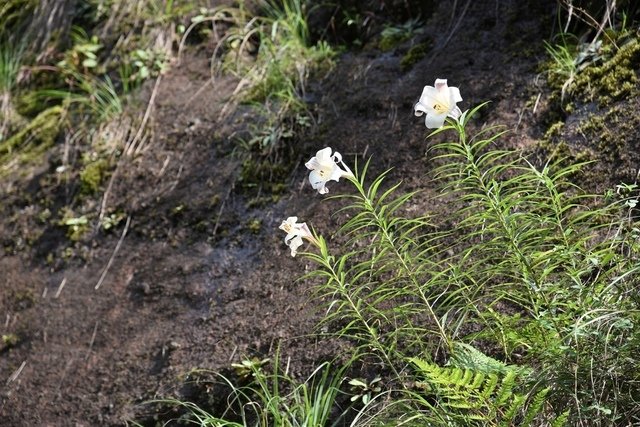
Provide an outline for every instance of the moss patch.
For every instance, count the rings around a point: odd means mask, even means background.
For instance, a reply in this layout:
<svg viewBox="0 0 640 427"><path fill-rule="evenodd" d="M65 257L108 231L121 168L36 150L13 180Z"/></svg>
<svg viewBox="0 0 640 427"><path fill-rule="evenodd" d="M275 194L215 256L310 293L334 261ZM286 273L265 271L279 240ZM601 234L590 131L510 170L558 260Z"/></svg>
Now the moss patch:
<svg viewBox="0 0 640 427"><path fill-rule="evenodd" d="M637 137L637 130L640 126L640 119L637 112L640 107L640 42L639 33L618 35L616 43L605 41L589 64L578 68L568 84L564 85L566 78L550 73L548 79L551 90L548 100L549 109L541 119L547 130L537 146L545 156L575 162L596 160L585 168L585 182L595 188L603 186L608 188L620 182L633 182L637 176L640 159L640 144Z"/></svg>
<svg viewBox="0 0 640 427"><path fill-rule="evenodd" d="M98 191L106 173L109 168L109 162L105 159L99 159L86 165L80 174L80 189L82 194L90 195L94 194Z"/></svg>
<svg viewBox="0 0 640 427"><path fill-rule="evenodd" d="M6 335L2 335L2 337L0 345L0 349L6 349L14 347L18 344L19 340L18 336L14 334L8 334Z"/></svg>
<svg viewBox="0 0 640 427"><path fill-rule="evenodd" d="M640 146L637 136L637 130L640 126L640 117L636 114L640 104L637 99L618 101L613 105L594 109L592 105L582 107L570 115L567 122L557 122L550 126L538 144L538 148L544 153L543 157L566 162L581 162L596 161L584 169L585 174L583 178L590 184L610 186L622 182L633 182L637 177Z"/></svg>
<svg viewBox="0 0 640 427"><path fill-rule="evenodd" d="M560 121L550 125L542 139L538 144L538 147L545 151L550 159L571 158L572 156L570 148L563 139L563 135L565 128L564 122Z"/></svg>
<svg viewBox="0 0 640 427"><path fill-rule="evenodd" d="M11 308L16 311L20 311L25 310L32 307L36 304L37 298L35 292L31 289L25 289L20 291L14 290L10 292L10 300Z"/></svg>
<svg viewBox="0 0 640 427"><path fill-rule="evenodd" d="M613 52L615 48L611 46L604 47L603 56L614 55L598 66L590 66L577 73L570 89L572 96L586 102L597 102L603 106L607 105L612 101L618 100L630 96L637 96L640 92L638 88L638 78L636 70L640 68L640 42L637 38L633 38Z"/></svg>
<svg viewBox="0 0 640 427"><path fill-rule="evenodd" d="M585 138L590 145L594 145L601 159L614 166L613 175L626 180L633 179L633 173L636 167L634 156L637 152L631 148L637 140L637 130L640 125L640 119L637 114L637 110L631 111L618 106L609 109L603 113L591 115L577 127L577 132Z"/></svg>
<svg viewBox="0 0 640 427"><path fill-rule="evenodd" d="M291 171L291 166L282 161L274 162L267 158L249 158L243 162L240 180L243 189L248 190L255 189L270 195L276 195L280 194L287 188L284 182L288 177Z"/></svg>
<svg viewBox="0 0 640 427"><path fill-rule="evenodd" d="M27 117L34 117L46 110L48 108L55 106L51 100L45 99L40 95L38 91L34 90L18 94L15 99L15 110L21 115ZM59 105L59 102L55 103Z"/></svg>
<svg viewBox="0 0 640 427"><path fill-rule="evenodd" d="M247 229L252 233L255 234L259 234L262 228L262 220L254 218L254 219L249 220L246 225Z"/></svg>
<svg viewBox="0 0 640 427"><path fill-rule="evenodd" d="M389 51L391 50L405 41L409 39L407 35L396 33L391 34L382 36L378 44L378 48L383 51Z"/></svg>
<svg viewBox="0 0 640 427"><path fill-rule="evenodd" d="M403 71L407 71L414 65L425 57L432 48L432 41L428 39L428 41L418 44L410 48L408 52L403 56L400 62L401 67Z"/></svg>
<svg viewBox="0 0 640 427"><path fill-rule="evenodd" d="M4 164L8 162L17 160L18 164L22 164L30 162L41 156L49 147L53 145L61 129L62 122L65 112L64 108L58 106L54 106L44 111L37 116L20 131L0 144L0 164Z"/></svg>

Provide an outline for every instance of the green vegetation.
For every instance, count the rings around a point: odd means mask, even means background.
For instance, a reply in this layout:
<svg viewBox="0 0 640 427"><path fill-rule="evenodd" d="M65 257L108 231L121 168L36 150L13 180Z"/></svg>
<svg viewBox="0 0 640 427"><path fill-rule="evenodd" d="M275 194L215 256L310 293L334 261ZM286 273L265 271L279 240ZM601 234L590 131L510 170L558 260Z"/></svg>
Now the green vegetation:
<svg viewBox="0 0 640 427"><path fill-rule="evenodd" d="M488 129L467 140L464 127L477 108L456 122L435 132L456 131L460 141L440 143L434 147L442 164L438 173L445 192L464 203L453 220L457 228L443 233L435 217L407 218L401 212L413 194L395 195L398 185L381 193L383 176L365 185L365 170L354 179L357 195L349 195L351 216L342 229L351 238L347 247L363 249L334 256L321 237L319 253L305 254L319 265L309 276L323 280L319 295L329 303L325 325L334 328L336 335L356 341L355 357L374 354L400 377L407 360L418 361L422 375L434 375L450 384L429 380L429 390L449 402L453 399L446 387L455 387L460 393L476 380L479 394L491 395L477 372L496 371L482 354L474 366L457 365L462 350L482 343L499 360L517 365L520 379L522 391L497 400L507 406L493 414L514 414L538 422L547 419L568 419L570 426L590 418L592 425L605 425L637 417L634 390L639 311L636 301L625 297L632 291L640 266L640 248L627 200L607 204L601 196L586 194L567 179L579 171L580 165L533 167L516 152L500 151L489 148L501 133ZM491 405L467 396L453 413L450 403L429 408L424 419L462 417L462 426L476 419L480 425L491 425L486 416L498 423L502 418L491 418ZM445 369L434 361L443 358L459 370ZM415 415L423 410L415 405ZM468 333L466 324L475 325Z"/></svg>
<svg viewBox="0 0 640 427"><path fill-rule="evenodd" d="M0 7L0 40L5 40L16 34L17 30L24 29L26 21L36 8L38 4L38 0L5 0Z"/></svg>
<svg viewBox="0 0 640 427"><path fill-rule="evenodd" d="M307 4L299 0L258 2L251 11L242 0L237 5L206 9L202 3L147 0L133 3L122 0L103 2L88 1L78 8L64 3L52 5L48 12L56 17L52 25L39 25L48 10L40 10L38 1L12 0L0 7L0 176L18 173L21 165L41 163L43 153L64 141L72 150L71 163L63 158L64 180L78 180L65 210L76 213L72 219L64 217L57 211L51 221L69 226L71 241L83 234L73 219L94 215L85 210L91 198L100 196L114 167L141 154L146 140L148 117L143 116L135 92L146 80L159 78L183 49L189 36L208 37L217 41L211 63L212 73L236 74L238 86L223 116L239 103L246 104L256 117L247 138L237 141L246 166L242 175L242 189L258 189L253 201L257 205L274 199L270 196L261 198L260 192L278 193L284 189L291 155L276 155L280 141L292 139L294 134L311 126L313 120L304 100L307 80L310 76L330 70L336 52L323 41L311 42L307 20ZM17 31L24 34L19 45L12 38ZM41 183L57 181L49 177Z"/></svg>
<svg viewBox="0 0 640 427"><path fill-rule="evenodd" d="M583 44L576 47L566 43L554 46L547 43L546 48L552 59L549 83L556 88L560 88L563 101L570 93L572 99L582 102L590 102L595 101L602 106L608 105L611 101L620 99L624 96L633 96L637 91L638 78L635 71L640 63L640 45L637 34L632 36L626 33L621 35L617 42Z"/></svg>
<svg viewBox="0 0 640 427"><path fill-rule="evenodd" d="M573 162L588 161L602 161L607 164L616 166L608 175L614 180L628 181L636 179L636 166L629 149L636 137L637 115L630 113L635 107L634 100L640 92L637 70L640 65L640 32L630 24L639 11L631 9L631 18L622 10L616 10L616 3L607 2L607 8L610 12L609 18L596 25L596 20L585 15L587 9L604 13L603 5L595 2L586 2L589 6L576 12L584 18L591 28L591 38L573 36L569 34L561 34L557 38L560 42L554 45L546 44L551 60L543 65L551 92L548 96L548 108L545 112L545 121L552 124L539 144L540 150L553 159ZM597 175L602 173L597 162L586 168L592 176L586 178L597 183ZM577 31L581 26L573 26Z"/></svg>
<svg viewBox="0 0 640 427"><path fill-rule="evenodd" d="M602 106L607 106L610 102L626 97L638 95L638 77L636 71L640 65L640 44L637 33L633 38L626 37L620 41L621 45L617 47L612 44L603 47L601 55L607 59L600 64L587 67L577 75L571 89L575 96L585 102L596 101Z"/></svg>
<svg viewBox="0 0 640 427"><path fill-rule="evenodd" d="M56 174L46 174L39 181L40 185L50 186L65 180L72 191L66 206L54 213L50 223L68 226L68 238L73 241L80 239L87 228L88 201L105 189L105 178L124 155L131 158L138 156L145 139L142 112L129 102L136 99L131 92L148 79L157 77L164 71L173 54L172 45L176 41L175 28L183 18L180 14L194 14L197 4L173 8L172 1L143 0L134 4L119 0L104 2L87 1L80 6L67 2L43 3L31 0L11 0L0 5L0 176L14 178L31 169L22 167L41 165L45 153L55 153L50 161L59 165ZM65 153L60 159L55 145L65 143ZM51 24L41 24L47 14ZM127 34L127 41L120 40L121 34ZM64 212L78 212L70 218ZM105 230L113 224L108 222L103 224Z"/></svg>
<svg viewBox="0 0 640 427"><path fill-rule="evenodd" d="M225 411L219 415L212 414L192 403L173 400L162 400L155 403L181 406L186 409L186 414L172 421L205 426L220 426L239 427L251 425L262 426L288 426L295 427L328 425L340 421L333 418L333 411L340 392L340 386L346 367L338 368L329 363L323 363L304 381L295 380L289 373L278 371L278 359L275 360L273 373L266 373L263 367L269 363L269 359L261 360L253 358L234 365L237 380L245 382L245 386L235 386L232 379L217 374L219 390L224 388Z"/></svg>
<svg viewBox="0 0 640 427"><path fill-rule="evenodd" d="M100 44L97 35L89 37L83 28L75 26L71 30L71 36L73 43L70 49L64 53L64 59L56 65L63 70L79 71L82 70L86 72L99 66L98 53L104 46Z"/></svg>
<svg viewBox="0 0 640 427"><path fill-rule="evenodd" d="M2 45L0 48L0 93L4 94L11 93L16 84L17 77L19 72L22 60L22 53L20 49L16 49L6 45Z"/></svg>
<svg viewBox="0 0 640 427"><path fill-rule="evenodd" d="M85 215L77 216L74 212L67 208L64 208L60 214L61 218L58 225L67 227L67 236L71 242L76 242L82 239L90 229L89 219Z"/></svg>
<svg viewBox="0 0 640 427"><path fill-rule="evenodd" d="M322 400L334 407L334 417L321 423L349 420L354 425L507 426L632 425L640 418L637 369L640 351L640 307L635 296L640 266L640 230L637 225L637 184L622 184L605 195L588 193L572 181L583 172L585 155L574 155L562 138L566 124L558 120L545 132L544 142L552 153L550 162L537 166L522 152L496 149L503 130L490 127L468 136L468 124L484 106L480 105L431 134L447 133L445 140L431 147L432 158L439 166L432 178L440 185L441 197L456 205L445 218L433 211L418 217L408 215L415 193L402 193L400 184L388 185L384 173L370 181L367 164L357 167L349 179L355 192L332 197L346 201L340 238L330 244L320 233L299 234L312 244L303 256L316 265L302 277L317 283L315 299L326 307L318 330L351 345L350 361L358 361L377 374L372 379L331 380L331 386L345 393L351 405L340 405L332 395ZM609 31L604 42L581 43L566 34L559 44L546 44L551 59L549 81L563 106L572 108L567 102L585 104L595 101L602 106L637 92L638 35L622 31L617 36ZM251 378L249 385L240 387L224 377L233 397L223 412L213 415L190 403L179 402L199 425L303 425L310 407L284 405L301 389L297 382L284 389L265 380L278 378L278 360L272 366L273 374L265 374L266 365L257 359L234 365L239 370L237 382ZM619 111L614 109L602 117L596 115L579 127L582 133L600 142L601 151L616 141L609 124L628 131L635 126L619 127ZM388 50L412 37L415 24L383 31L380 47ZM226 40L244 47L246 56L256 55L250 33ZM417 45L402 60L405 69L428 51L428 45ZM252 397L257 412L248 417L243 409ZM237 50L233 62L242 62ZM245 171L259 169L248 163ZM269 132L262 140L272 141ZM282 224L288 235L293 230ZM332 236L335 230L322 230Z"/></svg>
<svg viewBox="0 0 640 427"><path fill-rule="evenodd" d="M232 24L216 48L215 57L221 57L220 65L213 65L214 72L225 71L235 73L240 78L232 101L249 103L255 106L258 124L248 141L243 141L246 147L271 150L282 138L288 137L293 129L289 123L293 121L307 120L308 114L303 98L309 76L331 69L335 52L329 45L322 41L311 45L305 3L299 0L286 0L278 2L267 0L259 3L260 14L249 13L242 1L237 7L220 7L195 17L191 26L185 30L185 39L197 26L207 22Z"/></svg>
<svg viewBox="0 0 640 427"><path fill-rule="evenodd" d="M326 305L322 331L352 344L351 360L374 361L373 366L384 366L385 375L372 381L350 380L352 402L361 402L361 409L343 408L339 414L385 425L401 422L413 425L503 426L580 425L625 425L638 418L637 396L640 308L634 294L640 267L640 233L631 214L638 202L630 185L617 199L586 193L569 180L581 170L581 164L550 164L533 167L519 152L492 149L502 132L494 127L468 137L465 129L482 105L434 132L456 134L459 140L436 143L432 149L439 164L435 177L445 197L461 204L446 219L435 214L409 218L405 212L415 193L400 193L400 185L386 186L384 173L368 184L366 164L350 178L356 193L334 196L349 201L347 219L341 228L342 243L332 248L321 235L301 234L313 244L303 256L317 264L305 277L318 282L316 299ZM255 425L299 425L282 420L299 419L299 413L283 406L272 412L273 404L291 396L259 381L248 386L246 393L259 396L261 410L268 410L269 417L256 416ZM230 419L224 413L212 425L222 425ZM452 230L445 226L450 221L458 225Z"/></svg>
<svg viewBox="0 0 640 427"><path fill-rule="evenodd" d="M542 389L533 396L529 396L515 392L518 375L517 367L510 369L494 360L490 361L499 368L494 371L487 368L491 365L486 362L487 357L473 348L473 352L480 354L483 360L472 368L448 367L443 368L420 359L410 359L417 368L420 388L424 388L425 394L424 405L430 409L433 405L428 403L428 398L435 399L437 407L443 408L433 412L443 412L455 422L464 425L494 426L511 425L516 422L516 418L521 419L519 425L528 426L542 411L549 389ZM521 412L530 397L531 402L526 411ZM438 423L442 418L435 417L431 422Z"/></svg>
<svg viewBox="0 0 640 427"><path fill-rule="evenodd" d="M18 344L20 340L19 339L15 334L9 334L7 335L2 335L1 340L2 342L0 347L0 351L14 347Z"/></svg>
<svg viewBox="0 0 640 427"><path fill-rule="evenodd" d="M612 101L619 100L626 96L632 96L638 92L637 86L638 78L635 71L640 63L640 50L638 39L640 33L629 24L628 18L624 11L616 10L616 3L607 1L605 7L597 2L586 2L586 5L579 5L575 11L570 7L566 29L574 12L583 18L578 22L585 22L596 35L588 41L584 41L585 37L578 37L568 33L559 33L555 39L559 41L553 44L544 42L551 61L545 65L549 74L548 79L550 85L561 93L560 101L563 107L572 110L574 106L572 102L580 104L595 102L602 107L607 106ZM595 17L589 14L589 10L598 11ZM597 18L600 14L604 14L602 24ZM615 20L617 11L621 19Z"/></svg>
<svg viewBox="0 0 640 427"><path fill-rule="evenodd" d="M20 122L19 117L14 110L12 99L12 93L17 83L17 79L22 60L22 53L20 49L13 48L7 45L0 44L0 143L19 126Z"/></svg>
<svg viewBox="0 0 640 427"><path fill-rule="evenodd" d="M378 45L381 50L386 51L390 50L402 43L409 40L419 34L423 31L423 24L419 18L409 20L403 24L394 26L387 26L381 33L381 37Z"/></svg>
<svg viewBox="0 0 640 427"><path fill-rule="evenodd" d="M2 167L0 170L0 177L17 166L35 161L49 148L53 145L61 130L66 111L63 107L55 106L45 110L27 124L19 131L4 141L0 142L0 164Z"/></svg>

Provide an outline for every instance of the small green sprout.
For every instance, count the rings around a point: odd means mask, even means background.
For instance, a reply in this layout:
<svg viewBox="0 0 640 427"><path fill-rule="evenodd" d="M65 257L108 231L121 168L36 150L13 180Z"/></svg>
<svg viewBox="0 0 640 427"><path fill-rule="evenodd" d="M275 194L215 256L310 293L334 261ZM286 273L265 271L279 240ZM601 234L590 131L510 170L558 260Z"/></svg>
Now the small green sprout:
<svg viewBox="0 0 640 427"><path fill-rule="evenodd" d="M107 231L117 226L126 216L123 212L119 212L117 213L113 213L103 218L100 224L103 230Z"/></svg>
<svg viewBox="0 0 640 427"><path fill-rule="evenodd" d="M2 335L2 341L1 339L4 348L10 348L14 347L18 344L19 340L18 336L14 334L8 334L6 335Z"/></svg>
<svg viewBox="0 0 640 427"><path fill-rule="evenodd" d="M354 394L350 400L355 403L357 400L361 400L364 405L370 402L373 396L381 392L382 390L381 383L382 377L376 376L373 380L367 383L365 379L352 379L347 383L351 386L351 390Z"/></svg>
<svg viewBox="0 0 640 427"><path fill-rule="evenodd" d="M83 28L75 26L72 29L71 35L74 43L71 49L64 54L64 59L57 64L59 68L78 71L82 69L87 70L96 68L99 64L97 54L103 47L96 35L89 37Z"/></svg>
<svg viewBox="0 0 640 427"><path fill-rule="evenodd" d="M242 363L232 363L231 366L235 371L237 376L242 379L245 379L251 376L255 377L257 373L261 372L263 366L271 361L269 358L260 360L258 357L254 357L250 359L245 359L240 362Z"/></svg>
<svg viewBox="0 0 640 427"><path fill-rule="evenodd" d="M70 240L75 241L80 240L89 229L89 222L88 218L84 215L77 217L73 217L73 212L68 212L59 223L59 224L67 227L67 235Z"/></svg>

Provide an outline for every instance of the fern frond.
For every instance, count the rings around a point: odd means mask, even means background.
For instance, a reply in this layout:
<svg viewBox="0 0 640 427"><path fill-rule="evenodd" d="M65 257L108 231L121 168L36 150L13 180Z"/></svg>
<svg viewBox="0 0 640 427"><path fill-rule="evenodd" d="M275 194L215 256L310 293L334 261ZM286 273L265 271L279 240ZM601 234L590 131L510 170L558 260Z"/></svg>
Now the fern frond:
<svg viewBox="0 0 640 427"><path fill-rule="evenodd" d="M441 367L434 363L418 358L410 358L409 361L415 366L419 380L417 384L433 399L437 402L433 410L442 411L442 416L454 419L462 425L493 426L510 426L520 419L519 426L530 426L538 415L542 414L549 388L538 392L530 399L531 392L521 393L516 391L521 378L522 370L504 364L483 354L472 346L455 343L453 348L462 349L459 353L464 355L458 360L470 367L459 367L455 366Z"/></svg>

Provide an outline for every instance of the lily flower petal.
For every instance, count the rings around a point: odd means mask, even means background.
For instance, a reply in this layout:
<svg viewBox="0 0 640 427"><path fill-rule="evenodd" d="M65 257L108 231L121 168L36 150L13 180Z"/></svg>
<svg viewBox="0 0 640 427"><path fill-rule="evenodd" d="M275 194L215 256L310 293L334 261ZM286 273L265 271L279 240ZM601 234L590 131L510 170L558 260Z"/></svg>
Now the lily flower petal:
<svg viewBox="0 0 640 427"><path fill-rule="evenodd" d="M420 116L426 113L425 124L428 128L438 128L443 126L446 117L450 117L458 119L462 113L455 103L463 101L458 87L448 87L446 79L436 79L434 86L425 86L419 100L414 107L415 116Z"/></svg>
<svg viewBox="0 0 640 427"><path fill-rule="evenodd" d="M322 173L317 170L312 170L309 176L309 180L312 186L312 188L318 190L319 194L325 194L329 191L324 184L330 179L325 179Z"/></svg>
<svg viewBox="0 0 640 427"><path fill-rule="evenodd" d="M285 243L290 247L292 257L295 257L297 253L297 249L303 244L303 241L301 237L297 235L292 235L294 236L288 239L285 239ZM290 235L286 236L289 237Z"/></svg>
<svg viewBox="0 0 640 427"><path fill-rule="evenodd" d="M446 114L427 114L425 117L425 123L426 127L431 129L435 129L439 128L443 126L447 116Z"/></svg>
<svg viewBox="0 0 640 427"><path fill-rule="evenodd" d="M310 171L309 180L313 188L317 190L321 194L325 194L329 191L325 185L329 180L338 181L342 177L353 177L353 173L342 161L342 157L340 153L336 152L332 154L332 150L329 146L316 153L316 156L311 158L305 165ZM345 169L340 168L341 164Z"/></svg>
<svg viewBox="0 0 640 427"><path fill-rule="evenodd" d="M284 240L291 250L291 256L295 256L299 247L303 244L303 238L311 242L317 246L319 246L319 242L312 234L306 223L297 223L297 217L293 216L282 222L279 228L287 233L287 234Z"/></svg>

